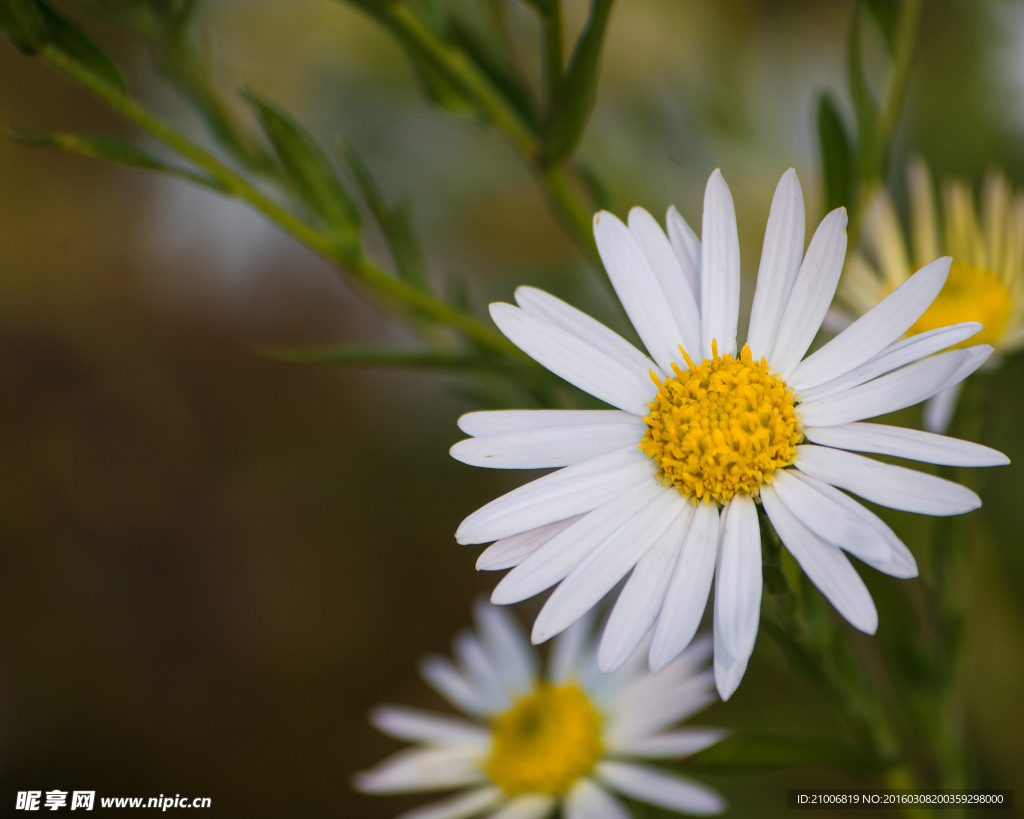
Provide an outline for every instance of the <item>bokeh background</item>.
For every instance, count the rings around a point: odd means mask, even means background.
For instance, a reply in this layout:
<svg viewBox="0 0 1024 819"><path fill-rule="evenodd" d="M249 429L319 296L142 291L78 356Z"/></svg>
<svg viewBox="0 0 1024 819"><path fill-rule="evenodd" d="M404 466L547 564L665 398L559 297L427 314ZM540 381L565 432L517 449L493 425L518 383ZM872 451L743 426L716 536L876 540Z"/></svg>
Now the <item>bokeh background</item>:
<svg viewBox="0 0 1024 819"><path fill-rule="evenodd" d="M452 534L462 517L525 477L474 470L448 458L458 414L474 408L457 377L401 371L343 370L272 363L258 353L265 343L349 341L412 344L412 338L367 305L324 263L239 205L179 182L22 147L3 137L0 141L0 805L22 789L96 789L103 795L210 795L217 815L391 817L420 798L369 798L351 792L349 776L400 746L369 727L365 712L379 700L441 706L414 673L420 654L441 651L497 577L473 570L478 548L456 546ZM472 122L430 108L396 44L359 13L334 0L208 0L200 21L215 79L228 94L244 83L294 112L324 144L339 135L360 150L390 198L407 200L433 270L466 281L478 310L523 282L545 287L613 322L617 320L594 276L550 214L529 173L501 138ZM622 210L638 203L660 215L671 202L698 226L705 179L720 166L736 199L744 270L744 303L748 305L771 195L780 173L794 165L803 183L812 227L823 213L812 113L817 92L830 87L845 101L844 60L852 4L814 0L619 0L608 38L599 101L581 151L602 174ZM903 162L911 151L925 155L938 175L958 174L976 181L995 163L1024 184L1024 4L1007 2L928 0L892 178L899 200ZM1022 530L1024 362L1010 361L993 389L986 439L1006 450L1016 465L978 476L986 506L973 517L975 575L969 588L971 725L983 785L1024 787L1024 534ZM730 703L711 707L695 721L745 729L821 735L839 729L835 718L762 633L744 684ZM0 45L0 126L105 133L148 144L89 98L3 41ZM785 788L865 783L825 769L799 768L753 775L704 777L729 795L735 816L783 816ZM123 65L144 101L194 134L202 127L153 73L143 50L121 31L91 23L93 32ZM915 549L927 536L927 521L887 515ZM887 629L884 600L899 580L869 577L882 609L879 640ZM569 0L568 17L578 28L587 10L583 0ZM870 656L871 640L849 634Z"/></svg>

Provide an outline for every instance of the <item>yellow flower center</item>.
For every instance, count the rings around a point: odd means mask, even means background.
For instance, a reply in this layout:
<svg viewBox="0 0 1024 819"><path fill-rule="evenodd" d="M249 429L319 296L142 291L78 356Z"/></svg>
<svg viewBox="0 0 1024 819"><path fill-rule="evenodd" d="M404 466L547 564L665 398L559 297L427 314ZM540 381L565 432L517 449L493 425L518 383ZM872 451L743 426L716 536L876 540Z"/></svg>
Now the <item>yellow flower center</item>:
<svg viewBox="0 0 1024 819"><path fill-rule="evenodd" d="M648 428L638 447L659 466L659 478L667 485L673 485L694 502L714 500L723 505L739 491L756 497L762 484L771 483L773 471L794 463L797 445L802 439L791 389L779 378L769 373L765 358L754 363L749 347L744 344L738 361L727 354L721 358L713 341L713 358L698 366L683 352L688 368L685 372L673 365L675 376L663 382L651 373L659 391L645 420Z"/></svg>
<svg viewBox="0 0 1024 819"><path fill-rule="evenodd" d="M960 322L977 321L984 325L984 330L955 346L961 348L984 343L992 344L1002 336L1011 312L1011 298L1006 286L996 274L986 269L971 266L954 261L943 289L929 308L908 331L909 336Z"/></svg>
<svg viewBox="0 0 1024 819"><path fill-rule="evenodd" d="M570 685L561 687L545 686L521 700L511 709L493 722L493 749L486 770L492 781L510 795L528 792L558 795L566 793L576 780L590 772L602 752L600 737L600 717L584 693L577 687Z"/></svg>

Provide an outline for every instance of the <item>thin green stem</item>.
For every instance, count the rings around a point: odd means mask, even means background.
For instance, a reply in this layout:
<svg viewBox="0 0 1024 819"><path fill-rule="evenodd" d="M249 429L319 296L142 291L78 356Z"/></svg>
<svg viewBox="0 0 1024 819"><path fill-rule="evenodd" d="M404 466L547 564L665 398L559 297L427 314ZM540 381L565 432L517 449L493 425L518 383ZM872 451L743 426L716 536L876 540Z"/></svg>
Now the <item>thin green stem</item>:
<svg viewBox="0 0 1024 819"><path fill-rule="evenodd" d="M382 13L397 35L410 42L436 67L475 101L484 115L515 144L519 151L530 158L538 152L538 143L534 134L516 111L477 68L462 50L443 41L435 36L411 9L400 3L389 3Z"/></svg>
<svg viewBox="0 0 1024 819"><path fill-rule="evenodd" d="M60 72L92 93L113 109L221 183L229 195L246 202L303 244L347 271L372 290L432 321L455 328L484 347L497 353L522 358L523 354L498 331L426 293L399 280L360 255L354 258L330 237L318 231L233 171L204 149L199 147L143 108L131 98L97 77L93 73L52 45L46 45L40 52L41 57Z"/></svg>

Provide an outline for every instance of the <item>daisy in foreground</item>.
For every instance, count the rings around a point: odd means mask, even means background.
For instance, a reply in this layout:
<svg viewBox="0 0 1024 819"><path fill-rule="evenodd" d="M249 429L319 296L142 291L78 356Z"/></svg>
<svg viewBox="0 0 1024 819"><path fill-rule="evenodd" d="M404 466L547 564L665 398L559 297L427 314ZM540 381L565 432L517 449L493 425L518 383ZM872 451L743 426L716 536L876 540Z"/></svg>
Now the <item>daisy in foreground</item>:
<svg viewBox="0 0 1024 819"><path fill-rule="evenodd" d="M855 628L874 634L878 616L869 592L845 552L896 578L917 576L914 556L883 521L840 489L887 507L928 515L956 515L976 509L981 501L971 489L926 473L874 460L854 452L876 453L936 464L986 467L1008 463L1003 454L975 444L914 430L861 422L926 400L972 374L993 352L987 343L939 353L983 330L977 322L965 322L903 338L940 293L951 265L948 257L926 265L824 346L805 358L836 290L846 251L846 212L841 208L825 216L804 253L804 207L798 179L792 169L782 176L771 205L746 344L737 349L740 266L732 195L716 170L706 188L701 242L674 209L668 210L668 238L648 212L633 209L628 227L608 212L594 217L595 241L614 287L650 358L603 325L547 293L528 287L516 290L517 305L491 304L491 317L506 336L543 366L618 410L474 412L460 418L459 427L474 438L455 444L451 455L467 464L514 469L564 467L494 500L464 520L455 535L461 544L491 543L478 559L478 569L511 569L491 595L497 605L517 602L556 586L533 624L532 639L537 644L563 631L629 574L599 642L598 662L604 672L619 668L654 626L648 661L653 672L665 667L691 642L714 584L714 673L720 697L731 697L743 675L757 635L762 583L758 502L806 575Z"/></svg>
<svg viewBox="0 0 1024 819"><path fill-rule="evenodd" d="M544 819L561 806L565 819L629 819L630 813L609 789L634 799L684 813L703 815L722 813L726 804L715 791L656 766L631 761L681 758L711 746L726 734L716 729L669 729L715 700L710 671L701 671L710 654L709 640L698 640L657 678L646 671L644 654L638 653L611 676L598 671L589 618L582 618L553 644L547 676L539 675L536 655L510 613L483 602L476 607L478 634L467 628L453 643L461 668L441 657L427 657L420 669L426 681L455 706L471 716L472 721L400 706L380 706L371 713L372 722L387 735L419 743L418 747L402 751L354 778L357 789L371 794L463 789L467 792L405 813L400 819L467 819L483 815L496 819Z"/></svg>
<svg viewBox="0 0 1024 819"><path fill-rule="evenodd" d="M911 276L913 270L938 256L941 248L954 259L945 286L929 309L915 322L910 332L919 333L957 322L978 321L985 329L958 346L985 343L994 346L997 357L1024 347L1024 194L1013 194L1004 174L991 171L984 185L980 223L976 212L972 190L965 181L952 181L943 189L943 226L938 219L931 177L926 165L918 159L908 164L913 268L901 226L891 201L884 189L875 198L864 230L864 252L852 254L838 288L838 298L853 317L868 311ZM936 432L945 431L954 412L959 390L959 383L937 394L925 407L926 428Z"/></svg>

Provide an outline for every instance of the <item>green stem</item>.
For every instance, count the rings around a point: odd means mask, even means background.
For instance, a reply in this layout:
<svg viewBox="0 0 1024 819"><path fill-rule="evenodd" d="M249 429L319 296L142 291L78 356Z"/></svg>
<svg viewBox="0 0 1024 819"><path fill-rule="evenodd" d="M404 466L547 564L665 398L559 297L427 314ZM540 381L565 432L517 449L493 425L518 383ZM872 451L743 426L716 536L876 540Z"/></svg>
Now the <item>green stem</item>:
<svg viewBox="0 0 1024 819"><path fill-rule="evenodd" d="M543 17L543 73L547 94L547 110L549 111L557 98L561 84L564 67L562 14L560 0L551 0L549 10Z"/></svg>
<svg viewBox="0 0 1024 819"><path fill-rule="evenodd" d="M806 616L807 600L802 605L786 574L782 562L782 544L764 513L760 517L763 557L763 571L765 596L762 622L766 630L779 644L796 670L809 678L827 700L839 710L854 734L881 767L881 778L887 788L912 789L919 787L915 774L906 762L886 712L867 682L842 636L831 620L831 612L824 612L825 618L815 618L816 626L812 626ZM911 814L920 818L930 814L916 810Z"/></svg>
<svg viewBox="0 0 1024 819"><path fill-rule="evenodd" d="M204 149L196 145L144 109L131 98L97 77L80 64L52 45L47 45L38 53L43 59L67 77L85 88L113 109L221 183L228 194L249 204L300 242L324 257L347 270L364 285L411 310L440 324L455 328L484 347L497 353L523 358L523 354L498 331L428 294L399 280L360 255L354 258L339 247L332 238L316 230L226 166Z"/></svg>
<svg viewBox="0 0 1024 819"><path fill-rule="evenodd" d="M882 113L880 124L883 137L888 144L894 136L905 99L915 48L923 4L923 0L904 0L900 5L896 26L893 53L893 66L889 81L887 97Z"/></svg>

